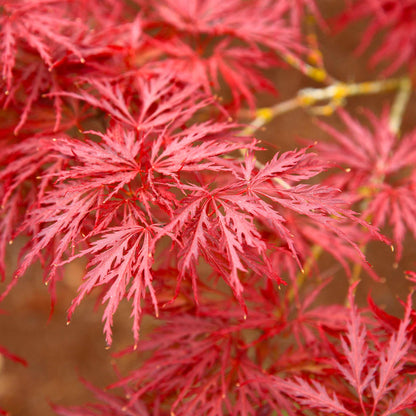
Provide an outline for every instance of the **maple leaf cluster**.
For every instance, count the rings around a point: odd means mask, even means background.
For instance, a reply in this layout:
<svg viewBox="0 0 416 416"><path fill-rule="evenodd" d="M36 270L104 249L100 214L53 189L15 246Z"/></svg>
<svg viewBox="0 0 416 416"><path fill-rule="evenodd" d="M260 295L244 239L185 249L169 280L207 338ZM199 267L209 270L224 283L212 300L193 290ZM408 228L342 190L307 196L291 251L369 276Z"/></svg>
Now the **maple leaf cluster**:
<svg viewBox="0 0 416 416"><path fill-rule="evenodd" d="M371 126L371 130L344 112L340 112L340 116L348 130L344 133L326 124L321 123L322 128L332 136L333 141L319 143L319 150L322 157L332 161L342 168L333 173L328 180L331 185L343 190L343 195L355 204L361 205L362 216L376 226L381 227L388 223L393 231L393 238L396 248L396 259L399 260L403 252L403 245L407 229L411 231L416 239L416 173L414 167L416 163L416 130L399 139L389 126L388 112L384 111L380 118L371 113L366 114Z"/></svg>
<svg viewBox="0 0 416 416"><path fill-rule="evenodd" d="M313 379L297 376L291 379L275 379L276 386L282 389L299 403L316 410L310 414L332 414L351 415L362 414L393 415L408 409L413 409L416 403L416 382L411 376L414 372L414 321L415 311L412 307L410 294L404 306L406 311L402 320L386 313L377 307L369 297L369 304L373 315L371 320L367 320L358 311L350 294L351 307L344 335L338 339L339 344L331 344L332 356L323 359L327 365L328 379L323 383L318 377Z"/></svg>
<svg viewBox="0 0 416 416"><path fill-rule="evenodd" d="M156 45L157 58L129 70L120 68L118 77L103 73L98 65L99 76L93 75L96 64L91 53L83 52L80 73L72 67L74 80L69 89L49 90L45 99L66 104L68 112L77 107L75 119L52 124L38 132L28 121L27 134L10 141L1 159L3 226L1 249L3 255L7 243L20 234L32 236L9 289L35 260L41 259L47 271L45 278L53 297L60 267L78 257L88 257L87 271L69 311L69 319L79 302L94 288L102 288L102 301L107 304L103 317L107 342L111 343L112 318L120 301L126 297L132 301L133 331L137 343L144 299L148 298L158 316L160 307L157 293L166 291L165 298L178 296L184 279L190 280L194 298L197 303L200 278L198 263L202 257L214 274L226 282L246 313L243 295L244 283L251 274L284 283L272 262L273 252L284 251L301 266L298 246L284 216L292 213L305 218L355 247L355 243L341 227L343 221L359 222L332 188L303 183L326 168L306 149L277 155L262 167L257 167L254 152L260 150L258 140L238 134L238 125L231 123L202 84L189 75L193 82L186 82L183 71L170 71L169 57L160 58ZM163 3L147 11L149 18L141 20L135 55L140 56L154 38L140 33L162 17L179 30L190 30L181 14L195 13L193 19L200 23L191 30L218 36L229 33L251 44L254 52L256 43L275 48L269 40L278 36L281 25L276 23L274 14L266 15L261 11L266 7L281 15L289 10L286 3L258 3L254 9L262 18L254 19L259 27L248 22L247 14L251 9L246 2L235 2L210 14L211 8L203 2L188 10L186 5L167 8ZM24 2L4 5L6 18L25 22L35 12ZM38 64L49 78L54 75L61 58L43 54L38 46L29 51L39 56ZM79 128L93 117L102 125L100 129L82 130L76 138L68 134L70 124ZM6 84L20 84L12 63L7 71ZM164 275L166 267L177 271L176 290ZM56 54L71 41L57 37ZM35 31L38 42L46 48L46 33ZM158 247L166 253L164 263L154 258ZM56 2L45 2L45 12L55 13ZM290 47L292 36L287 34L288 46L279 41L279 50ZM17 133L27 117L22 116L12 132ZM71 57L79 56L73 46L64 52ZM65 14L76 6L69 2L60 12ZM270 243L263 237L266 232L274 236L275 243ZM208 111L218 115L216 121L208 120ZM137 23L137 17L125 30L132 31ZM62 33L67 33L65 19L61 17ZM244 152L245 158L232 157L233 152ZM55 118L61 119L64 110L60 108ZM169 248L159 243L170 239ZM100 50L100 59L105 59L104 51ZM230 14L233 6L239 14ZM69 37L78 33L71 30Z"/></svg>
<svg viewBox="0 0 416 416"><path fill-rule="evenodd" d="M228 415L255 416L317 414L398 414L416 404L416 386L409 373L414 364L414 309L409 295L402 320L385 313L370 300L371 317L356 305L351 285L348 307L337 304L320 306L318 298L332 271L319 258L324 253L351 277L357 268L378 279L360 248L374 239L390 242L378 230L390 224L398 262L402 257L407 229L416 237L416 132L400 136L391 130L389 108L380 116L367 113L370 128L344 111L338 112L347 132L319 123L333 140L317 142L308 147L275 154L262 164L258 156L266 149L251 126L238 121L243 107L254 115L258 91L276 92L265 71L286 65L284 60L306 73L322 73L323 68L313 68L303 61L314 55L303 31L304 18L312 15L324 31L328 25L314 0L180 0L136 1L116 0L5 0L0 3L1 132L0 177L0 273L4 285L0 300L15 289L32 264L40 260L53 305L66 264L82 259L87 263L68 311L68 324L82 301L96 293L102 308L105 342L111 346L114 315L123 301L131 302L133 345L128 352L148 357L141 366L111 385L123 394L105 392L83 381L101 403L71 408L53 407L60 415ZM376 8L374 22L394 16L393 45L406 12L394 2L364 2L363 10L354 2L346 13L350 21ZM10 280L6 264L9 247L15 239L25 239L17 267ZM143 316L160 318L150 336L139 341ZM401 54L392 71L413 58L410 53Z"/></svg>
<svg viewBox="0 0 416 416"><path fill-rule="evenodd" d="M376 36L381 32L383 33L381 44L376 52L372 56L370 60L371 65L376 65L382 62L385 64L384 74L390 74L395 72L406 64L412 71L415 65L416 53L416 2L413 0L394 0L360 1L358 0L351 3L339 20L339 24L343 26L354 21L371 17L370 21L357 51L362 52L368 48Z"/></svg>
<svg viewBox="0 0 416 416"><path fill-rule="evenodd" d="M209 307L201 309L198 317L187 314L179 315L158 329L151 339L141 344L141 353L153 351L151 358L139 369L132 372L109 388L122 387L124 394L102 391L84 381L86 385L103 404L68 408L54 407L58 414L64 416L129 414L158 415L221 414L256 415L260 414L303 415L306 408L309 415L337 414L351 416L359 414L388 415L398 414L407 409L413 409L416 404L416 383L413 378L415 362L414 332L415 328L414 319L416 311L412 308L411 295L404 304L404 317L400 319L384 312L369 298L369 311L358 311L352 294L354 285L350 291L350 307L335 305L328 307L311 307L321 288L307 295L295 318L291 312L293 305L288 300L268 299L268 294L263 292L263 309L255 310L252 316L242 323L237 321L235 311L220 312ZM288 339L295 333L296 350L282 343L282 339ZM170 410L166 413L161 405L169 398ZM272 316L273 308L283 312L281 316ZM176 344L183 346L180 350L175 349Z"/></svg>

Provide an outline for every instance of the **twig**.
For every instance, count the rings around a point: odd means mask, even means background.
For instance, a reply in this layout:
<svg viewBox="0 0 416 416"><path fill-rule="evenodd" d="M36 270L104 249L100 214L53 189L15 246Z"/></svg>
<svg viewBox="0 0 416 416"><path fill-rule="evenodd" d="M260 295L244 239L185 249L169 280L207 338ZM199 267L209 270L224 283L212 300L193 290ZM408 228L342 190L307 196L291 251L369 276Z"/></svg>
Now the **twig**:
<svg viewBox="0 0 416 416"><path fill-rule="evenodd" d="M393 129L399 125L411 91L411 85L410 80L406 77L401 78L394 78L372 82L352 83L351 84L339 82L324 88L306 88L299 90L295 97L277 104L271 107L267 107L261 108L256 111L256 118L242 131L242 135L251 135L270 121L275 117L298 108L310 108L315 115L328 115L333 113L336 108L344 104L346 97L359 95L374 94L392 90L398 89L399 91L392 109L392 119L391 124ZM316 106L316 104L323 101L329 101L327 105Z"/></svg>
<svg viewBox="0 0 416 416"><path fill-rule="evenodd" d="M403 118L404 112L408 103L411 93L411 82L409 78L402 78L399 87L399 89L394 102L391 110L389 126L391 131L396 134L398 134L400 130L400 126Z"/></svg>

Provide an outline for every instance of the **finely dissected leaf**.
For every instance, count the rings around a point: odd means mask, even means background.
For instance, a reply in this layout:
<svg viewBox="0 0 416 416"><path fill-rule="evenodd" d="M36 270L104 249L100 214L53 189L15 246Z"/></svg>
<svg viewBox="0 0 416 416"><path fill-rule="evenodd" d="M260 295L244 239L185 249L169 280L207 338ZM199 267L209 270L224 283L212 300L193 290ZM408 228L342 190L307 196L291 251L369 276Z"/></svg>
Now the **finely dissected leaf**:
<svg viewBox="0 0 416 416"><path fill-rule="evenodd" d="M319 143L317 147L323 157L351 169L347 175L343 174L344 178L351 182L348 188L359 187L365 185L369 186L369 179L372 178L376 186L384 176L397 174L402 169L413 165L416 159L415 145L416 135L411 133L400 139L390 130L388 113L385 109L380 118L369 112L365 113L371 124L371 130L363 125L359 121L354 119L344 111L340 111L339 114L347 129L347 132L341 132L323 123L319 125L332 136L335 142L329 143Z"/></svg>
<svg viewBox="0 0 416 416"><path fill-rule="evenodd" d="M226 39L221 41L216 45L208 58L201 57L201 54L179 37L173 37L172 39L159 41L153 38L151 42L167 55L166 60L159 64L164 67L168 66L178 79L186 81L193 80L194 85L200 85L208 95L220 90L220 79L223 78L229 87L233 98L232 107L239 108L244 98L253 109L255 104L254 91L264 90L275 93L275 87L261 74L260 69L276 65L277 59L271 54L252 47L243 48L230 45L230 41Z"/></svg>
<svg viewBox="0 0 416 416"><path fill-rule="evenodd" d="M369 1L363 2L356 0L349 3L349 7L340 18L340 22L342 26L354 21L369 18L368 26L362 37L360 46L357 48L359 52L365 51L369 46L377 33L385 32L378 49L373 55L370 62L373 66L383 61L387 63L387 67L384 71L385 75L391 74L404 65L414 66L416 55L413 42L416 37L416 25L412 17L416 11L416 6L413 0L389 0ZM387 29L386 33L383 29Z"/></svg>
<svg viewBox="0 0 416 416"><path fill-rule="evenodd" d="M398 187L393 187L385 184L380 190L378 194L374 196L368 207L364 212L364 215L372 216L374 225L381 226L387 223L393 228L393 240L396 245L396 260L400 259L403 252L403 244L407 230L411 231L414 236L416 236L416 223L415 219L416 209L416 189L414 181Z"/></svg>
<svg viewBox="0 0 416 416"><path fill-rule="evenodd" d="M352 239L343 231L342 222L346 220L366 224L357 219L352 211L345 209L345 202L338 197L339 192L335 189L319 185L295 184L300 180L314 176L325 168L318 160L314 160L314 155L305 153L306 149L296 152L289 152L280 157L276 156L265 167L254 174L251 161L244 170L244 179L246 183L248 194L256 198L261 206L261 210L255 213L269 226L275 229L278 234L288 246L295 256L297 252L294 242L293 234L285 227L284 213L283 208L308 217L320 227L329 228L343 240L347 242L357 249Z"/></svg>
<svg viewBox="0 0 416 416"><path fill-rule="evenodd" d="M90 189L99 186L115 184L114 193L133 180L140 172L140 166L136 159L141 149L142 144L141 141L136 139L134 132L124 131L117 126L107 131L105 134L92 131L86 133L91 133L101 137L102 141L98 144L91 141L85 142L77 140L65 139L54 140L54 148L58 153L60 157L67 157L75 160L77 164L66 171L59 172L58 181L60 182L69 179L72 181L79 179L80 180L73 188L80 190L83 185L86 189Z"/></svg>
<svg viewBox="0 0 416 416"><path fill-rule="evenodd" d="M354 389L358 397L361 408L364 413L366 412L365 407L366 398L364 392L372 381L377 368L369 368L367 360L370 352L366 343L367 333L365 325L360 316L354 303L354 298L350 295L349 299L351 303L350 320L347 325L347 337L341 339L341 346L345 355L347 362L342 365L338 362L335 363L342 375Z"/></svg>
<svg viewBox="0 0 416 416"><path fill-rule="evenodd" d="M108 198L137 176L139 168L134 159L141 143L132 142L132 137L127 133L123 134L118 130L108 132L103 138L104 145L100 146L94 143L86 143L65 138L46 142L45 152L52 150L56 152L53 158L49 152L43 159L38 156L32 169L38 169L50 159L56 158L58 167L67 167L62 162L73 158L79 163L68 170L50 169L49 175L45 175L45 181L54 177L62 182L71 179L69 183L61 183L41 197L39 203L28 215L26 220L21 229L30 229L35 226L42 227L37 234L15 276L21 276L32 262L59 237L59 241L53 249L51 265L47 282L54 279L56 269L69 247L74 247L84 238L82 234L89 231L88 216L102 204L103 199ZM3 172L18 168L19 164L14 164ZM14 187L20 184L27 176L23 176ZM37 157L34 152L29 158ZM22 158L20 163L24 163L27 159ZM99 209L95 214L100 214ZM104 187L114 187L109 189Z"/></svg>
<svg viewBox="0 0 416 416"><path fill-rule="evenodd" d="M115 315L123 301L131 302L132 331L141 366L125 375L117 374L116 391L102 391L85 382L100 403L84 407L54 408L60 415L75 416L287 416L335 414L373 416L401 414L416 406L415 312L408 297L404 320L389 314L370 301L370 311L357 308L350 289L349 306L321 304L322 289L342 267L356 280L361 267L370 268L360 250L372 237L382 239L375 227L391 224L399 258L407 229L416 234L416 132L394 135L389 127L401 117L410 77L351 86L337 81L325 70L310 14L325 28L315 0L0 0L1 143L0 164L0 274L6 276L7 245L19 236L27 242L20 255L14 277L0 297L0 302L34 261L41 261L53 300L57 281L68 278L61 272L67 263L85 258L86 268L68 312L68 322L83 300L98 292L107 344L111 345ZM317 145L327 161L306 149L277 153L261 164L260 141L243 134L256 131L273 117L296 107L324 111L343 104L344 95L390 89L401 84L392 111L368 116L369 128L340 111L347 133L328 126L322 128L333 137L332 143ZM377 28L394 25L392 40L381 37L390 55L407 24L411 42L413 0L368 0L361 6L350 0L352 13L359 18L374 9ZM292 99L264 109L256 109L256 95L263 90L275 92L270 73L282 60L324 84L322 89L303 89ZM408 38L391 71L415 56ZM152 334L139 345L141 321L147 314ZM317 175L340 164L345 171L330 170L323 185ZM318 96L329 97L328 105L318 106ZM323 252L330 253L337 262L331 265ZM1 346L1 354L20 361ZM247 118L245 126L233 121Z"/></svg>
<svg viewBox="0 0 416 416"><path fill-rule="evenodd" d="M68 247L74 247L81 238L84 218L88 215L95 205L100 196L100 190L94 190L90 192L82 193L75 192L71 193L64 189L46 197L44 201L44 206L31 213L23 227L30 229L30 227L44 225L38 232L34 238L29 251L26 255L15 274L15 278L21 277L31 263L40 256L41 251L51 245L55 238L60 237L59 243L53 249L53 257L46 282L49 282L54 279L57 267Z"/></svg>
<svg viewBox="0 0 416 416"><path fill-rule="evenodd" d="M137 131L148 132L152 130L161 129L170 124L176 126L189 119L195 111L207 103L200 100L202 96L198 90L198 85L177 83L169 73L162 73L146 79L139 75L130 81L129 90L125 93L121 87L122 83L114 84L109 81L92 79L88 78L84 80L88 88L77 93L64 92L62 95L82 100L89 104L92 108L101 109L112 118ZM139 100L136 104L138 110L131 110L130 101L133 94L139 95Z"/></svg>
<svg viewBox="0 0 416 416"><path fill-rule="evenodd" d="M15 136L25 130L38 131L39 122L44 120L43 129L56 132L67 127L79 126L80 119L73 119L71 109L61 97L64 92L73 92L74 87L88 74L112 75L127 71L123 59L135 48L139 48L141 37L141 21L138 16L131 21L131 15L127 17L132 10L120 0L110 0L97 3L95 0L82 1L78 0L4 0L0 13L0 47L2 82L5 94L0 96L1 104L6 108L18 110L19 122L12 128Z"/></svg>
<svg viewBox="0 0 416 416"><path fill-rule="evenodd" d="M51 67L54 59L54 48L62 48L76 55L79 59L83 59L80 51L73 39L86 28L80 21L72 21L66 15L66 7L62 7L61 2L54 0L5 0L2 4L2 13L0 17L2 60L2 74L6 81L8 90L10 90L12 82L12 72L15 65L17 50L17 43L25 43L38 53L47 66Z"/></svg>
<svg viewBox="0 0 416 416"><path fill-rule="evenodd" d="M52 147L52 140L47 137L36 137L7 147L1 155L0 162L2 166L2 170L0 174L0 194L2 211L1 216L0 249L1 258L0 263L0 274L4 280L5 274L5 269L4 262L6 251L6 246L12 243L15 237L16 231L19 228L22 214L21 209L22 206L29 206L37 203L36 199L37 195L41 196L50 181L48 179L40 180L35 176L43 172L45 164L48 164L47 172L54 172L58 167L51 156L50 151ZM24 189L27 181L33 190L32 193L25 192Z"/></svg>
<svg viewBox="0 0 416 416"><path fill-rule="evenodd" d="M104 293L102 301L107 303L103 316L107 344L111 344L111 329L113 321L113 316L120 302L126 296L132 299L133 333L135 341L138 342L142 308L141 303L148 290L157 316L158 314L158 305L155 292L152 283L153 278L151 270L153 263L154 245L161 231L155 226L145 227L131 223L123 227L111 228L105 233L87 249L76 256L93 255L92 259L87 266L88 271L83 278L84 282L80 285L77 296L74 300L68 312L69 320L74 310L85 296L94 288L104 286Z"/></svg>
<svg viewBox="0 0 416 416"><path fill-rule="evenodd" d="M393 240L396 246L396 259L399 260L402 255L404 238L407 230L416 235L415 210L416 192L414 170L416 159L416 134L412 132L402 138L397 137L390 129L387 110L379 118L371 113L367 113L372 129L365 127L343 111L339 113L347 128L347 133L342 133L327 125L321 123L322 128L332 135L335 142L329 143L321 143L317 146L321 156L340 164L348 170L331 175L329 182L345 191L350 200L354 202L362 201L365 208L361 216L372 222L377 227L382 227L387 223L393 227Z"/></svg>
<svg viewBox="0 0 416 416"><path fill-rule="evenodd" d="M3 22L1 49L2 53L2 59L3 63L2 72L2 77L7 80L7 86L8 90L11 87L12 73L13 68L15 64L16 46L16 40L13 31L12 25L10 21L5 21L7 22Z"/></svg>
<svg viewBox="0 0 416 416"><path fill-rule="evenodd" d="M53 406L53 410L58 414L62 416L116 416L120 415L133 416L158 416L157 409L153 412L149 412L144 404L138 400L132 406L128 406L128 399L124 397L115 396L103 390L98 389L90 383L83 379L82 380L83 384L94 394L95 398L102 402L99 404L91 404L84 406L76 406L68 408L65 408L61 406ZM126 396L131 393L129 388L125 388L125 392Z"/></svg>
<svg viewBox="0 0 416 416"><path fill-rule="evenodd" d="M301 404L310 408L315 408L330 414L338 414L351 416L355 416L355 413L349 411L340 401L336 394L328 392L324 385L314 380L309 382L300 378L296 378L292 381L281 381L279 380L277 384Z"/></svg>
<svg viewBox="0 0 416 416"><path fill-rule="evenodd" d="M298 28L289 26L284 18L285 14L290 8L286 1L257 0L250 5L240 0L231 0L225 4L218 0L203 1L199 0L188 2L183 0L176 2L172 0L164 0L155 4L155 10L157 17L161 17L164 21L180 30L194 34L201 33L220 35L232 35L249 43L259 43L280 51L285 51L290 48L300 47L297 41ZM281 42L276 41L280 38Z"/></svg>
<svg viewBox="0 0 416 416"><path fill-rule="evenodd" d="M380 416L387 416L396 414L403 410L409 409L413 409L416 404L416 382L414 381L409 383L401 388L396 395L393 400L389 401L387 411L386 409Z"/></svg>
<svg viewBox="0 0 416 416"><path fill-rule="evenodd" d="M277 153L273 156L272 160L266 163L265 166L255 172L254 169L255 163L255 159L251 157L247 157L242 168L245 180L250 181L250 185L255 186L266 182L278 178L289 183L296 182L310 178L325 170L328 166L317 159L313 153L306 153L309 148L305 148L298 151L290 151L281 154ZM241 176L237 173L237 177Z"/></svg>
<svg viewBox="0 0 416 416"><path fill-rule="evenodd" d="M416 400L415 383L406 377L406 363L414 361L414 354L410 329L414 327L410 317L414 315L410 294L405 305L405 315L396 330L391 334L391 329L387 327L373 327L371 321L363 319L354 303L352 292L355 288L351 287L349 299L351 304L350 319L346 329L346 337L341 337L339 343L332 344L332 351L335 355L336 359L325 361L338 371L326 382L308 379L306 373L303 378L298 377L285 379L276 379L276 388L284 392L301 404L309 407L316 408L326 413L356 414L391 415L406 409L413 408ZM376 310L377 316L382 313Z"/></svg>
<svg viewBox="0 0 416 416"><path fill-rule="evenodd" d="M104 133L91 131L85 132L99 137L98 141L57 138L47 142L47 158L36 160L33 172L52 160L59 164L45 171L43 178L51 188L41 196L38 204L27 215L19 232L36 230L36 234L27 247L27 253L15 275L19 278L34 260L48 254L50 265L46 282L54 284L57 268L76 257L84 256L90 259L89 271L71 310L95 287L105 286L103 301L108 303L104 313L106 338L110 344L112 317L119 303L125 296L133 301L134 336L137 341L142 310L141 302L146 290L150 290L153 306L158 309L150 271L153 261L154 244L162 234L171 237L175 243L182 230L173 229L188 222L190 215L205 215L198 203L184 214L184 219L173 215L174 209L187 198L179 200L167 188L175 186L187 194L193 187L181 182L183 173L195 174L201 171L226 171L230 169L219 157L244 147L255 149L254 144L243 140L238 142L230 130L235 126L226 124L207 123L191 127L170 136L168 129L163 133L143 136L139 133L115 124ZM264 250L260 235L252 224L249 217L230 205L225 214L217 209L217 214L206 222L203 233L214 233L209 238L209 247L204 248L208 258L219 249L225 252L226 264L219 267L242 304L242 288L237 272L247 270L238 257L244 252L243 244L249 244L251 249ZM194 241L190 251L179 262L180 280L188 269L194 270L200 254L199 250L205 242L198 229L193 237ZM4 171L5 177L16 171L20 165L16 163ZM132 225L145 227L142 233L129 231ZM22 184L26 176L19 179L9 192ZM169 219L165 212L173 219L163 229L164 221ZM81 248L92 241L90 248ZM218 202L225 208L226 200ZM115 248L111 248L113 240L117 241ZM216 234L212 228L216 228L221 235ZM193 235L189 229L186 238ZM32 160L22 159L21 164ZM74 254L79 247L82 253ZM95 241L97 234L102 240ZM218 258L213 263L218 267ZM224 246L218 246L220 240Z"/></svg>
<svg viewBox="0 0 416 416"><path fill-rule="evenodd" d="M381 398L390 392L398 382L398 378L404 365L404 359L409 349L411 342L407 337L407 330L410 323L411 299L409 295L408 303L405 312L405 316L398 329L397 332L392 335L385 351L381 351L379 360L380 360L379 369L378 367L379 376L377 381L371 383L371 388L374 399L374 408L376 407Z"/></svg>
<svg viewBox="0 0 416 416"><path fill-rule="evenodd" d="M156 393L164 408L169 408L172 413L178 415L201 414L213 416L238 415L245 416L254 416L262 403L275 410L285 408L287 403L280 396L272 394L259 381L266 377L255 363L247 356L242 333L242 326L237 323L229 329L224 324L235 315L235 310L231 313L227 311L221 313L205 310L199 318L181 313L158 330L149 341L142 342L141 347L144 351L149 350L154 352L141 369L132 372L125 378L116 383L115 386L134 385L131 406L139 399L145 400L146 396ZM174 345L184 346L177 350ZM174 393L173 401L168 399Z"/></svg>
<svg viewBox="0 0 416 416"><path fill-rule="evenodd" d="M239 141L232 142L234 138L231 130L229 134L230 138L226 136L227 131L236 127L231 124L214 123L208 122L195 125L172 137L167 144L163 135L159 136L152 145L152 149L150 161L151 169L164 175L175 176L181 172L196 172L204 170L209 170L219 172L223 170L228 170L216 156L220 156L243 148L244 144ZM255 148L254 143L247 143L246 148Z"/></svg>
<svg viewBox="0 0 416 416"><path fill-rule="evenodd" d="M346 311L345 307L339 305L315 306L317 296L321 294L322 290L329 282L329 280L317 285L310 293L304 294L303 300L297 300L297 312L295 316L291 317L287 317L287 324L296 341L297 346L299 349L298 353L301 357L300 351L304 352L308 354L309 349L315 347L318 339L322 338L322 328L325 328L336 333L345 329L345 319ZM318 348L323 351L327 350L327 346L320 343Z"/></svg>
<svg viewBox="0 0 416 416"><path fill-rule="evenodd" d="M254 92L262 90L274 91L274 87L261 72L261 69L278 66L277 54L284 55L302 52L305 48L300 44L300 27L296 22L303 13L303 6L297 3L295 8L285 0L272 1L268 0L256 0L250 3L240 0L231 0L225 4L217 0L199 1L180 1L164 0L150 4L140 1L142 5L148 9L148 25L160 29L148 42L159 50L164 60L154 64L162 69L167 68L181 80L191 81L194 85L200 85L207 93L218 92L222 95L222 80L226 82L233 99L226 103L233 109L240 109L242 99L246 101L253 110L255 102ZM316 12L313 2L308 0L308 6Z"/></svg>
<svg viewBox="0 0 416 416"><path fill-rule="evenodd" d="M4 205L12 194L27 180L33 179L33 176L41 172L43 165L53 160L50 154L53 144L52 138L48 137L36 137L7 147L1 155L0 160L2 167L0 174L1 188L1 204Z"/></svg>
<svg viewBox="0 0 416 416"><path fill-rule="evenodd" d="M233 204L225 198L221 198L207 192L199 192L184 201L182 210L166 228L177 234L177 238L181 238L183 249L179 266L182 274L186 274L188 269L191 269L192 279L196 280L195 267L192 263L197 263L200 254L204 255L209 264L216 270L221 273L223 277L231 287L238 300L243 303L242 296L243 288L239 279L238 271L246 271L244 264L244 254L243 245L246 244L256 249L260 256L264 251L264 245L258 232L248 215L242 212L239 207ZM184 228L187 232L183 233Z"/></svg>

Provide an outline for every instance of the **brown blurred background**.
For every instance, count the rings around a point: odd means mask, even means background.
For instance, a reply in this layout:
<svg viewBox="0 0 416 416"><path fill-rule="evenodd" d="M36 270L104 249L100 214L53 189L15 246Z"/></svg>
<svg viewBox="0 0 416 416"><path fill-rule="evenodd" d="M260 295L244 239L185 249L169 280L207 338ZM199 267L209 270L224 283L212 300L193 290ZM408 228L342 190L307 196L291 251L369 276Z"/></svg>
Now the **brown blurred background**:
<svg viewBox="0 0 416 416"><path fill-rule="evenodd" d="M92 400L92 396L79 381L80 374L97 386L104 386L115 380L111 365L111 352L118 351L132 342L129 304L123 304L116 316L114 327L114 343L111 350L106 350L102 331L101 314L94 311L94 301L90 296L76 311L70 325L66 326L66 311L75 293L82 271L82 264L74 264L67 267L64 280L58 286L55 312L49 321L50 303L48 292L41 280L41 269L33 266L0 306L7 314L0 314L0 344L29 361L27 368L0 357L0 406L7 409L15 416L48 416L53 414L48 402L64 405L76 405ZM377 303L392 313L401 313L396 297L404 298L407 293L407 283L403 275L403 270L416 269L416 244L409 236L403 258L397 268L393 268L394 256L388 247L375 243L370 246L368 258L379 275L386 278L386 283L380 284L364 277L358 291L358 300L363 305L370 290ZM374 80L378 74L365 64L372 50L357 58L353 51L359 43L363 26L360 22L337 34L322 32L318 33L326 68L333 77L346 82ZM296 138L320 139L326 136L314 123L314 119L301 108L277 118L257 135L270 144L272 149L282 151L301 146ZM269 73L279 92L279 97L259 96L259 106L266 106L291 98L303 87L321 87L294 70L280 69ZM368 107L377 113L387 103L392 103L393 94L379 94L372 96L362 96L348 99L347 107L353 114L361 107ZM338 275L324 291L320 301L327 303L343 301L348 284L344 276ZM416 108L413 96L404 117L403 132L415 127ZM324 16L334 16L342 1L323 0L319 2ZM9 271L11 272L17 260L18 240L9 250ZM122 370L134 366L135 357L128 357L118 362ZM334 115L326 119L336 126L342 126Z"/></svg>

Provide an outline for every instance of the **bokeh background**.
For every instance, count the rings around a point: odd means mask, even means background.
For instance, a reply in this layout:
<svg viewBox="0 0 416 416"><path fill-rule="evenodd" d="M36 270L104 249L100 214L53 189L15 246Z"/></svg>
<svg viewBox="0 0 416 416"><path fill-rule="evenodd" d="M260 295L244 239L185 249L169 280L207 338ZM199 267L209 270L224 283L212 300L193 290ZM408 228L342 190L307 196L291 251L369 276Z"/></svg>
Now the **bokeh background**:
<svg viewBox="0 0 416 416"><path fill-rule="evenodd" d="M115 318L113 347L107 351L102 330L100 307L96 308L93 297L88 297L77 310L69 326L66 325L66 313L82 275L84 265L80 262L68 265L63 281L57 286L57 300L54 313L50 317L50 300L48 292L42 283L42 272L39 266L32 267L0 306L4 313L0 314L0 344L28 361L28 368L0 357L0 406L8 409L13 416L45 416L54 415L49 404L70 405L80 404L93 400L93 396L82 384L78 378L83 377L101 388L115 381L111 354L124 348L132 342L129 304L123 304ZM357 293L358 304L365 305L369 292L378 304L390 313L401 315L401 309L397 298L404 298L408 291L408 283L404 277L404 270L416 269L416 244L409 235L403 257L399 265L394 265L394 255L387 246L377 243L371 244L366 255L377 273L385 279L385 283L377 283L364 275ZM333 77L344 82L356 82L372 80L378 78L379 69L369 68L366 62L377 44L377 39L372 47L359 57L353 52L361 40L365 22L360 22L339 33L317 29L317 33L326 68ZM267 143L269 151L261 156L265 160L276 151L285 151L301 146L299 139L321 140L327 137L315 124L315 118L303 109L299 109L280 116L255 135ZM279 96L259 95L259 106L268 106L293 97L303 87L321 87L295 70L285 67L268 73L279 91ZM366 107L377 113L394 99L394 93L381 94L348 98L347 109L360 118L360 108ZM331 283L324 289L318 301L322 303L343 302L348 285L348 281L342 272L335 272ZM402 133L416 128L416 114L415 97L412 96L404 116ZM323 0L318 2L323 15L330 18L336 15L344 1ZM18 239L9 249L8 268L11 274L17 262L17 253L24 241ZM122 372L139 364L139 357L130 355L116 361ZM333 115L325 119L336 127L343 128L337 117ZM146 321L142 332L146 333Z"/></svg>

